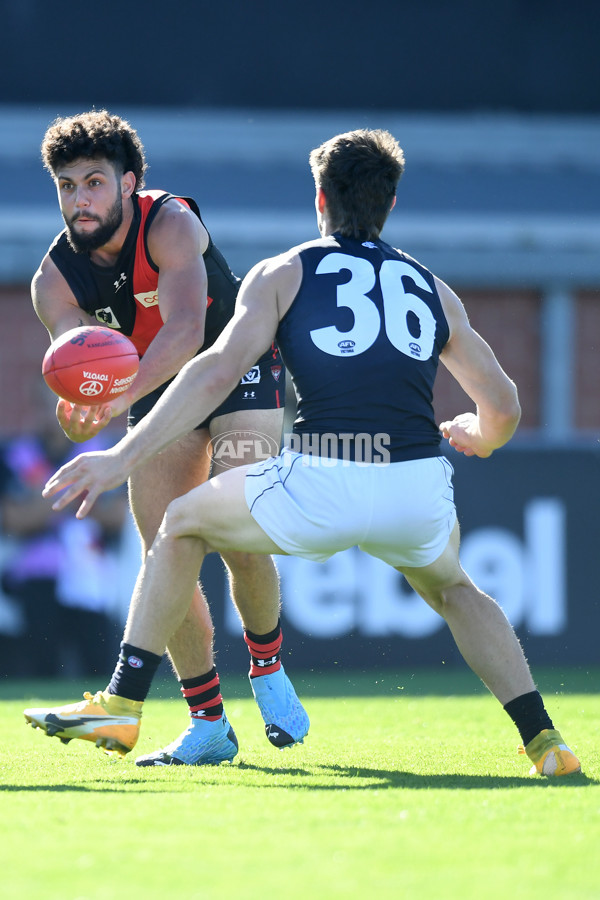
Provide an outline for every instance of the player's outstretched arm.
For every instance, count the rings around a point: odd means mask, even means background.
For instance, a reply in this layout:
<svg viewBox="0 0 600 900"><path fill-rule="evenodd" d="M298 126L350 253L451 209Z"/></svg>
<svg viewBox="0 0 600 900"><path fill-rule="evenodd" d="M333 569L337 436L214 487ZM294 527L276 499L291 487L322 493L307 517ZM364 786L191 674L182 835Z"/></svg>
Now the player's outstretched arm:
<svg viewBox="0 0 600 900"><path fill-rule="evenodd" d="M81 454L58 470L47 482L42 492L46 499L62 492L52 506L55 511L61 510L79 496L83 498L76 514L78 518L84 518L91 510L99 495L124 483L129 475L127 457L125 453L120 452L118 444L112 449Z"/></svg>
<svg viewBox="0 0 600 900"><path fill-rule="evenodd" d="M516 386L503 370L490 347L482 337L471 328L464 307L456 295L440 279L435 280L450 328L450 338L439 357L476 405L476 412L465 412L439 425L442 434L456 450L470 456L488 457L494 451L509 441L517 428L521 413Z"/></svg>
<svg viewBox="0 0 600 900"><path fill-rule="evenodd" d="M109 451L83 454L62 468L50 478L43 492L46 498L64 492L53 504L54 510L61 510L81 494L86 493L77 513L79 519L88 514L99 494L122 484L136 468L202 422L225 399L241 378L274 340L283 303L288 301L289 266L280 276L277 266L270 266L268 261L255 267L244 282L238 298L236 313L213 347L188 362L148 415Z"/></svg>

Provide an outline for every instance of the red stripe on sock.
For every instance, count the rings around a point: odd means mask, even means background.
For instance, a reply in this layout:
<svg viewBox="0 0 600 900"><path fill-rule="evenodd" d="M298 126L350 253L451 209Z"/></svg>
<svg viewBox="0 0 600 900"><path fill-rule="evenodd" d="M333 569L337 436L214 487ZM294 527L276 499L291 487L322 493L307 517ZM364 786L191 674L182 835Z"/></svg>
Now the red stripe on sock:
<svg viewBox="0 0 600 900"><path fill-rule="evenodd" d="M204 703L200 704L197 706L190 706L191 714L196 713L200 710L204 709L208 709L212 707L222 703L222 697L220 693L217 697Z"/></svg>
<svg viewBox="0 0 600 900"><path fill-rule="evenodd" d="M187 689L182 687L181 690L183 696L187 698L199 695L219 685L219 677L217 674L211 681L196 687Z"/></svg>

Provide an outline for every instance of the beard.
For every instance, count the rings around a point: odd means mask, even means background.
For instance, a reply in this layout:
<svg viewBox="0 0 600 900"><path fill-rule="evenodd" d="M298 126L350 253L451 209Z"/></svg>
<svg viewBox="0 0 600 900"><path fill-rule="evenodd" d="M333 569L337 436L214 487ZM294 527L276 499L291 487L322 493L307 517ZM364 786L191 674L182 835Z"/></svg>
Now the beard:
<svg viewBox="0 0 600 900"><path fill-rule="evenodd" d="M123 209L122 198L119 192L113 205L104 219L98 217L86 216L92 218L100 224L93 233L77 233L72 227L77 220L79 213L69 221L65 220L68 242L75 253L87 253L98 249L104 245L110 240L122 223L123 219Z"/></svg>

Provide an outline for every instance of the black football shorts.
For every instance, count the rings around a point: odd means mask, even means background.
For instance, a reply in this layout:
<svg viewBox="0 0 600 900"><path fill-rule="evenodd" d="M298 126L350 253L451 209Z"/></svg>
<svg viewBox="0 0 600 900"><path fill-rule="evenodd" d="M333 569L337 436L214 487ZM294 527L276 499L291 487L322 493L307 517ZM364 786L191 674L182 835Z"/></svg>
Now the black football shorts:
<svg viewBox="0 0 600 900"><path fill-rule="evenodd" d="M243 410L283 408L285 403L285 370L278 348L273 345L243 377L240 382L222 404L203 422L196 428L207 428L211 420L222 415ZM171 379L133 404L128 413L128 427L133 427L150 411L172 381Z"/></svg>

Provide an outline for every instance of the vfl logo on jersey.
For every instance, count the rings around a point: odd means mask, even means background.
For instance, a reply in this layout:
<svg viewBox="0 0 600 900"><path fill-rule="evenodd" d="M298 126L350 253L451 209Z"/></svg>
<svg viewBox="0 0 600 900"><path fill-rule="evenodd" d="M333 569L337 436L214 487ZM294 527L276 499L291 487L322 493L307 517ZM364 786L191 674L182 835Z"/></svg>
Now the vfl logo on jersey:
<svg viewBox="0 0 600 900"><path fill-rule="evenodd" d="M127 277L125 272L122 272L114 283L115 294L120 290L120 289L126 283Z"/></svg>
<svg viewBox="0 0 600 900"><path fill-rule="evenodd" d="M242 378L239 384L248 384L259 383L261 379L261 375L259 366L255 364Z"/></svg>
<svg viewBox="0 0 600 900"><path fill-rule="evenodd" d="M147 308L158 305L158 293L155 289L154 291L150 291L134 294L135 299L144 307Z"/></svg>
<svg viewBox="0 0 600 900"><path fill-rule="evenodd" d="M282 366L280 365L274 365L276 366L271 366L271 373L274 380L278 382L280 378L282 371Z"/></svg>
<svg viewBox="0 0 600 900"><path fill-rule="evenodd" d="M96 320L112 328L118 329L122 328L114 313L110 307L104 307L106 308L97 309L94 313Z"/></svg>
<svg viewBox="0 0 600 900"><path fill-rule="evenodd" d="M353 340L344 340L337 343L342 353L354 353L355 343Z"/></svg>

